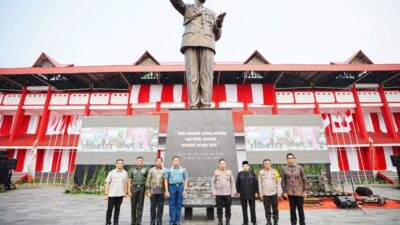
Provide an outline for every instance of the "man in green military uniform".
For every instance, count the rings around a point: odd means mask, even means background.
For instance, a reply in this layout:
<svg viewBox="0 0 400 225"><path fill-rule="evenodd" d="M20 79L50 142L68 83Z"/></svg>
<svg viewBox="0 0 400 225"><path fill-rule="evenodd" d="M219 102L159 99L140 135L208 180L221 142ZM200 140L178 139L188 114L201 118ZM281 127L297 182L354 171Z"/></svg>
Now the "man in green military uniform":
<svg viewBox="0 0 400 225"><path fill-rule="evenodd" d="M186 4L181 0L170 0L175 9L184 16L184 23L185 29L182 40L181 51L185 56L185 63L188 88L188 97L190 108L194 109L199 108L210 108L212 99L213 76L214 68L215 42L219 40L221 36L221 30L224 18L227 13L222 13L217 17L213 11L208 9L203 6L206 0L195 0L195 4Z"/></svg>
<svg viewBox="0 0 400 225"><path fill-rule="evenodd" d="M144 203L144 199L146 187L145 187L148 171L143 165L143 157L140 156L136 158L136 166L132 169L128 183L129 187L128 194L131 198L131 225L140 225L142 220L143 207Z"/></svg>

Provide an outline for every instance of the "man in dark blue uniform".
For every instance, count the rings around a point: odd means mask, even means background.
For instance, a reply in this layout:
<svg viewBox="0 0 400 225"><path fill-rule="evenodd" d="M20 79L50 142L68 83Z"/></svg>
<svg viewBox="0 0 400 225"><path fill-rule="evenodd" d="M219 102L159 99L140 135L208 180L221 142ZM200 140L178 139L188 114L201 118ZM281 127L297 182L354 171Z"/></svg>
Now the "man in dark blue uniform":
<svg viewBox="0 0 400 225"><path fill-rule="evenodd" d="M236 188L241 200L242 209L243 217L243 225L248 225L247 205L249 205L250 209L251 221L253 225L257 224L256 218L255 205L255 201L258 197L259 190L258 189L258 180L256 175L251 171L250 172L250 167L248 161L243 161L242 166L243 170L238 174L236 182Z"/></svg>

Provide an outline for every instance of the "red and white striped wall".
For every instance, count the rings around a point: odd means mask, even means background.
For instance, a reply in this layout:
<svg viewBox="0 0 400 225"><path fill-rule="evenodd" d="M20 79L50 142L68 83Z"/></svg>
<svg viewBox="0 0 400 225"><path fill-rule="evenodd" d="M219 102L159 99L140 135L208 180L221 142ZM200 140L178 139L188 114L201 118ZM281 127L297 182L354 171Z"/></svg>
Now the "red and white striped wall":
<svg viewBox="0 0 400 225"><path fill-rule="evenodd" d="M18 172L29 172L29 167L33 164L36 172L58 172L60 173L73 172L75 164L76 150L63 149L63 150L55 149L38 149L35 158L35 153L30 149L13 149L9 151L9 159L17 159L17 165L15 171Z"/></svg>
<svg viewBox="0 0 400 225"><path fill-rule="evenodd" d="M19 129L19 134L36 134L39 122L41 117L38 115L25 115L22 120L21 129ZM15 117L14 115L0 115L0 136L6 136L10 134L11 133L11 129L13 125Z"/></svg>
<svg viewBox="0 0 400 225"><path fill-rule="evenodd" d="M317 106L321 114L325 114L329 121L326 131L328 141L335 150L330 150L331 163L332 171L362 170L372 168L369 152L365 145L359 145L357 138L359 131L359 126L355 111L356 104L354 94L355 92L363 109L363 117L367 133L373 136L386 137L388 132L381 109L383 105L380 95L378 91L336 91L332 90L322 91L302 91L298 90L288 91L275 91L272 84L216 84L213 88L213 106L239 109L234 126L236 132L243 132L243 114L255 112L254 108L269 109L275 107L283 112L296 113L312 113ZM46 142L39 143L36 159L31 159L34 154L27 145L20 149L9 146L0 146L3 148L12 149L12 157L18 159L17 170L27 172L30 161L36 162L35 168L39 172L62 172L69 171L74 162L79 136L84 110L87 108L95 114L100 111L107 112L114 110L115 114L124 115L130 105L132 110L145 109L153 112L160 108L187 108L187 91L185 85L133 85L130 92L76 93L52 93L49 106L50 114L45 132ZM34 137L38 132L38 127L42 118L41 113L46 101L47 94L40 94L28 93L22 106L26 113L22 117L18 131L19 139L29 136ZM10 136L22 95L13 93L0 93L0 142ZM381 138L380 147L376 147L376 156L379 160L378 167L384 170L393 170L388 157L397 149L398 140L396 145L391 146L393 140L389 138ZM400 119L400 91L394 90L384 92L392 113L395 131L399 135ZM311 109L310 111L289 111L298 110ZM163 115L163 121L167 119L167 115ZM363 146L355 150L355 146ZM348 109L350 113L346 116ZM247 106L251 111L246 110Z"/></svg>
<svg viewBox="0 0 400 225"><path fill-rule="evenodd" d="M187 101L187 91L185 85L133 85L130 94L130 102L134 107L144 107L155 108L157 103L161 103L161 108L184 108ZM218 102L220 107L243 107L243 103L256 106L271 105L272 100L270 96L268 97L270 85L254 84L239 85L233 84L222 84L220 85L214 85L213 92L213 103Z"/></svg>
<svg viewBox="0 0 400 225"><path fill-rule="evenodd" d="M216 103L221 103L220 107L225 107L224 103L231 107L243 107L245 103L252 107L269 106L273 104L273 94L275 93L277 107L282 109L298 107L301 108L311 108L315 107L314 103L318 103L320 108L355 108L355 99L352 91L318 91L314 90L310 91L302 91L298 90L288 91L274 91L273 85L267 84L215 84L213 90L213 101ZM187 91L185 85L132 85L130 93L126 92L80 93L52 93L49 110L62 110L64 109L83 110L88 103L91 109L125 109L129 102L133 108L156 108L156 103L161 103L161 108L185 107L185 102L187 102ZM17 110L19 104L21 100L22 95L13 93L0 93L0 114L5 114ZM378 91L370 91L358 90L357 95L362 107L381 107L383 104ZM47 95L46 93L39 94L29 93L26 97L22 108L28 111L40 110L45 103ZM400 107L400 90L392 90L390 91L383 91L390 107Z"/></svg>
<svg viewBox="0 0 400 225"><path fill-rule="evenodd" d="M395 172L397 171L395 167L394 168L390 159L390 155L398 154L398 150L390 146L385 146L383 147L375 147L375 157L372 156L368 150L368 147L355 148L353 147L339 148L329 149L329 154L331 165L331 172L342 171L349 171L376 170L387 170ZM373 162L374 159L377 162Z"/></svg>
<svg viewBox="0 0 400 225"><path fill-rule="evenodd" d="M347 110L341 109L336 111L336 113L330 109L330 113L325 113L329 118L327 119L329 124L329 129L334 133L339 133L343 132L345 133L352 132L356 132L358 127L357 121L355 118L355 114L351 112L350 118L350 122L346 124L346 116L345 114ZM371 113L364 113L363 116L367 132L378 133L387 133L387 128L383 116L381 112L373 112ZM398 126L400 125L400 113L391 113L394 123L395 132L399 132Z"/></svg>
<svg viewBox="0 0 400 225"><path fill-rule="evenodd" d="M12 115L0 115L0 136L5 136L10 134L12 125L13 125L14 120L14 116Z"/></svg>
<svg viewBox="0 0 400 225"><path fill-rule="evenodd" d="M48 135L70 134L79 135L79 131L81 127L82 123L83 115L66 115L58 113L59 114L51 114L49 120L46 132L47 136ZM41 119L41 116L36 114L37 115L25 115L22 120L21 127L19 130L19 135L29 135L36 134L38 129L39 123ZM6 136L10 134L13 123L15 117L11 115L0 115L0 136Z"/></svg>

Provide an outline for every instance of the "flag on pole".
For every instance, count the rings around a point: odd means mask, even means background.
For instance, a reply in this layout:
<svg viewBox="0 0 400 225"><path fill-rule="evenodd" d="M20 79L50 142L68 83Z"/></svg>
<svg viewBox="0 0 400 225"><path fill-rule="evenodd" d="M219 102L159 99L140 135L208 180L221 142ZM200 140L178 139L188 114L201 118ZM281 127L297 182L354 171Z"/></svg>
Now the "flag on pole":
<svg viewBox="0 0 400 225"><path fill-rule="evenodd" d="M352 122L353 122L353 118L351 112L351 110L349 109L345 111L345 120L348 124Z"/></svg>
<svg viewBox="0 0 400 225"><path fill-rule="evenodd" d="M350 123L353 122L353 119L350 109L349 109L345 111L344 118L342 121L342 126L344 127L348 127L349 131L350 129Z"/></svg>
<svg viewBox="0 0 400 225"><path fill-rule="evenodd" d="M341 127L341 118L339 113L337 113L335 117L334 114L332 119L335 126L335 128L336 128L340 129Z"/></svg>
<svg viewBox="0 0 400 225"><path fill-rule="evenodd" d="M345 118L343 114L342 116L339 112L335 114L337 115L331 115L332 122L334 125L333 127L332 125L333 131L333 132L337 133L346 132L344 133L349 132L350 128L345 120Z"/></svg>
<svg viewBox="0 0 400 225"><path fill-rule="evenodd" d="M374 145L374 142L372 138L370 136L369 138L369 150L371 161L372 170L377 170L379 168L378 163L377 156L376 158L376 153Z"/></svg>
<svg viewBox="0 0 400 225"><path fill-rule="evenodd" d="M37 138L32 145L31 154L32 157L31 157L28 163L28 179L33 179L35 176L36 168L37 150L38 142L39 142Z"/></svg>
<svg viewBox="0 0 400 225"><path fill-rule="evenodd" d="M322 114L323 124L323 125L325 129L330 126L330 122L331 124L329 117L327 113L326 112Z"/></svg>

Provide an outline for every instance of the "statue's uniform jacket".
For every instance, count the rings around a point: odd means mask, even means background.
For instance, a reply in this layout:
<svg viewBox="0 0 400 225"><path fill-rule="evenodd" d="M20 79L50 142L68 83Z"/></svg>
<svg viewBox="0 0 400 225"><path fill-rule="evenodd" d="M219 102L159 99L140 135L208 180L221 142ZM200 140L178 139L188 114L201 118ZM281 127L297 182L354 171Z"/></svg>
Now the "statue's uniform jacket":
<svg viewBox="0 0 400 225"><path fill-rule="evenodd" d="M216 16L214 12L206 8L200 9L194 5L186 5L185 9L184 22L185 29L183 35L181 48L181 52L184 53L187 47L205 47L211 49L215 53L215 46L216 36L215 32L216 28Z"/></svg>

